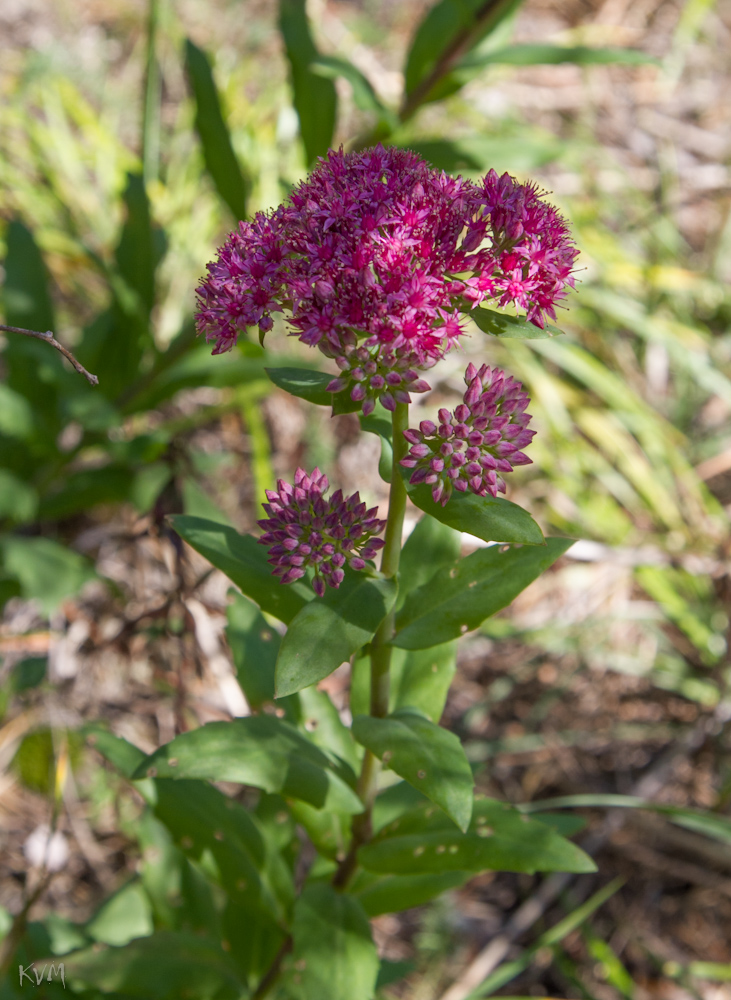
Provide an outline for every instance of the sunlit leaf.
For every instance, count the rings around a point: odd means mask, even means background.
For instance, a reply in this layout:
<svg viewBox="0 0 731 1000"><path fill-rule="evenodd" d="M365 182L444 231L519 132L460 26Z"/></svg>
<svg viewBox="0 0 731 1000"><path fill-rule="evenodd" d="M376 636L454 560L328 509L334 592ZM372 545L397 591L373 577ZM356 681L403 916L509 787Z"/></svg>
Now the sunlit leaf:
<svg viewBox="0 0 731 1000"><path fill-rule="evenodd" d="M401 709L383 719L361 714L353 720L353 734L357 740L394 771L443 809L464 832L469 825L472 809L474 783L470 766L458 737L414 711Z"/></svg>
<svg viewBox="0 0 731 1000"><path fill-rule="evenodd" d="M507 605L566 551L573 543L572 539L548 538L545 546L510 547L494 546L478 550L447 569L442 569L426 584L411 593L397 616L394 644L408 649L421 649L454 639L472 629Z"/></svg>
<svg viewBox="0 0 731 1000"><path fill-rule="evenodd" d="M443 506L433 500L431 486L424 484L414 486L407 481L411 470L401 469L409 497L414 505L443 524L487 541L509 542L542 546L545 540L539 527L527 511L508 500L489 496L478 496L470 492L462 493L454 491L447 504Z"/></svg>
<svg viewBox="0 0 731 1000"><path fill-rule="evenodd" d="M279 22L290 67L294 104L299 118L300 128L308 165L312 165L318 157L326 154L332 142L337 110L337 96L333 80L318 74L312 67L321 58L312 39L304 0L279 0Z"/></svg>
<svg viewBox="0 0 731 1000"><path fill-rule="evenodd" d="M550 871L591 872L596 870L594 863L584 852L543 824L531 821L509 805L490 799L476 799L474 805L472 822L468 833L461 833L451 827L446 817L432 807L419 807L392 821L383 828L374 840L359 851L359 860L366 869L375 872L406 875L451 871L477 871L490 870L523 872Z"/></svg>
<svg viewBox="0 0 731 1000"><path fill-rule="evenodd" d="M561 330L549 324L542 329L523 317L514 316L483 307L478 307L467 314L482 331L496 337L506 339L527 339L534 340L547 339L562 334Z"/></svg>
<svg viewBox="0 0 731 1000"><path fill-rule="evenodd" d="M235 220L244 220L247 215L247 200L250 184L234 152L229 132L223 117L220 99L209 61L205 53L187 38L185 44L185 62L196 106L195 127L201 142L206 166L219 194L229 207Z"/></svg>

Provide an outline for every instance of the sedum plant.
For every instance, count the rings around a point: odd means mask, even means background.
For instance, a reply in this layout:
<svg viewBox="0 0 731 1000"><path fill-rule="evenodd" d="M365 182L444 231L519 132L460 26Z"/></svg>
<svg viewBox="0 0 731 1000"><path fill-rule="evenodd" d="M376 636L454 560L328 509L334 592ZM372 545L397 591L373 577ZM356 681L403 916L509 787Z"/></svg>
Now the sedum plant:
<svg viewBox="0 0 731 1000"><path fill-rule="evenodd" d="M272 382L311 402L358 414L364 430L382 438L381 473L391 486L385 518L355 495L330 490L323 471L298 468L293 479L267 491L259 538L206 519L178 515L173 528L240 588L229 610L228 638L251 715L185 732L149 756L101 729L94 734L95 745L136 785L148 804L142 843L170 852L157 867L143 860L142 878L153 897L174 861L195 885L199 905L207 879L217 887L201 917L158 915L159 928L116 949L80 949L65 956L68 981L126 995L148 995L152 975L160 996L202 996L290 997L305 1000L368 1000L392 978L390 965L379 961L368 918L425 903L484 870L593 872L593 861L545 820L526 816L508 804L474 795L472 770L458 737L438 724L455 667L456 639L505 606L569 547L569 538L545 538L529 513L502 497L511 468L529 462L529 400L518 381L493 366L467 366L463 402L411 428L410 395L428 390L425 373L459 345L468 314L484 330L509 336L548 336L577 255L563 220L531 186L489 173L480 184L446 176L408 151L378 147L355 153L330 152L280 209L240 225L219 251L199 289L198 328L221 354L254 324L264 338L280 311L293 335L325 356L338 371L270 367ZM317 684L348 660L351 665L350 704L339 711ZM404 517L409 499L424 515L402 545ZM491 543L460 559L460 531ZM242 802L221 793L215 781L248 786Z"/></svg>

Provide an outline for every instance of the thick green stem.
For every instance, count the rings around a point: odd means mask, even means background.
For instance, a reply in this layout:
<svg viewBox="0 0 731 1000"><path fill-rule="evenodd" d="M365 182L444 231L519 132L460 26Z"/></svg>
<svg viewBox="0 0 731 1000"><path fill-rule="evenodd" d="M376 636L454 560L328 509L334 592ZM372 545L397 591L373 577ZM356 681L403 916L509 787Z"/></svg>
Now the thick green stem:
<svg viewBox="0 0 731 1000"><path fill-rule="evenodd" d="M382 551L381 571L385 577L396 577L399 567L404 518L407 498L406 489L400 471L400 461L408 452L408 443L402 433L408 426L408 404L397 404L392 420L393 432L393 459L388 517L385 535L385 545ZM392 610L381 624L371 644L371 715L385 718L389 709L389 693L391 648L390 643L394 633L395 611Z"/></svg>
<svg viewBox="0 0 731 1000"><path fill-rule="evenodd" d="M393 437L393 458L389 507L380 571L385 577L394 578L398 573L407 494L400 470L400 461L408 452L408 444L403 435L408 426L408 404L398 404L392 417ZM376 797L380 761L366 749L358 784L358 791L366 810L353 819L351 844L333 879L333 885L340 890L345 887L355 871L359 847L370 839L372 831L371 819L373 803ZM381 624L371 644L371 687L370 712L372 716L383 718L389 714L391 642L394 632L395 611L391 611Z"/></svg>

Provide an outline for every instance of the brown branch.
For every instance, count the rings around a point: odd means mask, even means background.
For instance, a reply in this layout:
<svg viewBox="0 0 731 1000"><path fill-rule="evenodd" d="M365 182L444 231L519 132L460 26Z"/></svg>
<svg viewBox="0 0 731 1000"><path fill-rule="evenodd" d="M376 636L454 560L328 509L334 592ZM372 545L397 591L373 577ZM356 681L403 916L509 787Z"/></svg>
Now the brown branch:
<svg viewBox="0 0 731 1000"><path fill-rule="evenodd" d="M48 343L62 354L71 364L77 372L85 377L90 384L95 386L99 384L99 380L97 376L87 371L76 359L70 351L59 342L55 338L51 331L41 332L0 324L0 331L20 334L26 336L44 341Z"/></svg>
<svg viewBox="0 0 731 1000"><path fill-rule="evenodd" d="M293 945L292 937L288 936L283 942L269 969L260 982L258 987L252 995L252 1000L261 1000L275 984L281 974L283 962L292 949Z"/></svg>

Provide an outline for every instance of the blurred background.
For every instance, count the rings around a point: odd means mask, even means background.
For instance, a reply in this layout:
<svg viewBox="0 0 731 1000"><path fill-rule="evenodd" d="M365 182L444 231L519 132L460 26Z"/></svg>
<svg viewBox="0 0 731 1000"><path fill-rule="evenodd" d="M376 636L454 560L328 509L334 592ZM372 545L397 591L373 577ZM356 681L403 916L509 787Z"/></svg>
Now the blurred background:
<svg viewBox="0 0 731 1000"><path fill-rule="evenodd" d="M469 969L495 974L486 995L727 1000L731 995L731 662L728 657L731 481L731 3L727 0L533 0L492 3L410 0L184 0L4 0L0 8L0 284L3 323L54 333L101 382L92 388L46 344L8 333L0 342L0 923L2 937L33 890L34 838L52 821L60 834L56 871L28 918L50 935L82 926L90 939L118 944L165 922L150 900L99 921L99 905L155 864L136 799L78 734L83 723L99 718L147 752L191 726L248 711L236 677L236 629L226 581L166 528L166 515L182 511L252 529L265 486L301 466L321 465L336 485L383 504L378 438L361 434L355 416L334 417L275 388L263 373L267 355L318 365L280 324L261 349L255 334L229 355L213 358L193 331L194 287L234 220L277 205L327 147L360 148L379 140L417 150L436 167L476 178L492 167L539 183L570 220L580 253L577 291L559 316L561 338L525 341L490 338L476 329L430 376L434 391L417 401L419 417L456 401L467 360L499 364L524 381L533 397L534 464L513 474L507 495L533 512L545 532L575 537L578 545L508 609L465 638L443 722L462 737L482 792L517 803L584 794L568 822L597 857L599 874L562 879L487 873L435 904L374 921L378 945L394 971L383 997L463 1000ZM611 794L651 799L665 811L606 809ZM340 671L327 684L337 704L349 682Z"/></svg>

